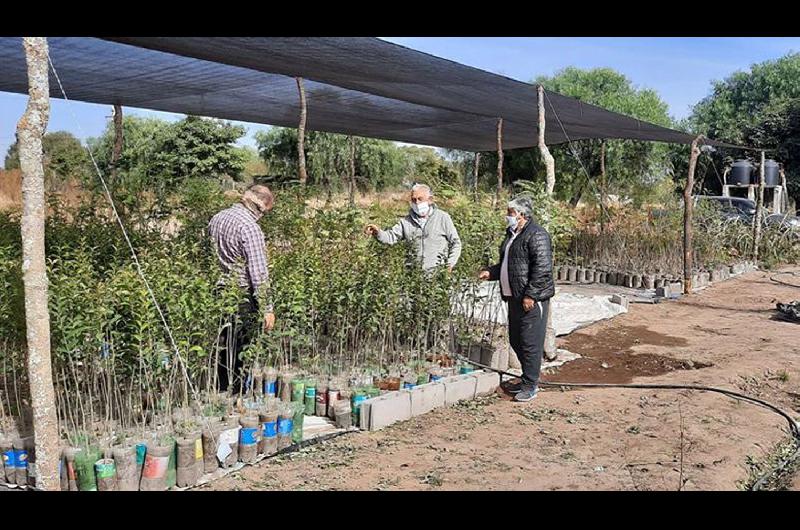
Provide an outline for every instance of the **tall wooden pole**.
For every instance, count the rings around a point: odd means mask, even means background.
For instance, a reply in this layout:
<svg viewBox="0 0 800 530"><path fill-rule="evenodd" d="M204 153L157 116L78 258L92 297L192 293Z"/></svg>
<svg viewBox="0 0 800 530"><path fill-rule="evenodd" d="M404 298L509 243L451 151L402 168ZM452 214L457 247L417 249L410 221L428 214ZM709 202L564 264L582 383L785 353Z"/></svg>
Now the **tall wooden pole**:
<svg viewBox="0 0 800 530"><path fill-rule="evenodd" d="M497 152L498 156L497 173L497 196L499 196L503 188L503 163L504 159L502 138L503 132L503 118L498 118L497 125Z"/></svg>
<svg viewBox="0 0 800 530"><path fill-rule="evenodd" d="M684 234L683 243L684 257L683 261L684 275L684 294L691 294L692 285L693 250L692 243L692 217L693 209L692 192L694 185L694 178L697 161L700 151L698 145L703 136L699 136L692 141L691 150L687 180L684 191Z"/></svg>
<svg viewBox="0 0 800 530"><path fill-rule="evenodd" d="M756 210L753 222L754 224L753 228L754 232L753 239L753 261L757 264L759 257L759 249L761 237L762 215L762 211L764 198L765 178L765 152L761 150L761 160L759 172L759 185L756 204Z"/></svg>
<svg viewBox="0 0 800 530"><path fill-rule="evenodd" d="M546 186L545 190L548 196L552 196L554 191L555 181L555 172L554 159L549 150L545 142L545 135L546 119L545 121L544 88L538 84L538 147L546 169Z"/></svg>
<svg viewBox="0 0 800 530"><path fill-rule="evenodd" d="M303 79L297 76L296 80L298 88L300 101L300 120L298 128L298 177L301 184L305 185L307 181L306 161L304 147L305 133L307 117L307 105Z"/></svg>
<svg viewBox="0 0 800 530"><path fill-rule="evenodd" d="M28 373L35 444L37 487L46 490L59 490L58 464L60 457L58 423L52 374L50 343L50 325L48 309L48 285L45 256L45 202L42 139L48 124L50 108L49 98L48 47L46 37L26 37L23 41L27 65L29 96L27 107L17 126L22 184L23 209L21 223L26 330L28 353Z"/></svg>
<svg viewBox="0 0 800 530"><path fill-rule="evenodd" d="M349 177L350 182L349 189L349 200L350 206L354 206L355 202L356 179L355 174L356 141L354 136L350 136L350 173Z"/></svg>
<svg viewBox="0 0 800 530"><path fill-rule="evenodd" d="M477 197L478 185L479 172L480 158L480 152L476 152L475 154L473 170L472 183L473 194Z"/></svg>
<svg viewBox="0 0 800 530"><path fill-rule="evenodd" d="M120 159L123 145L123 119L122 106L115 103L114 108L113 120L114 126L114 142L112 150L110 180L112 183L116 183L119 159Z"/></svg>

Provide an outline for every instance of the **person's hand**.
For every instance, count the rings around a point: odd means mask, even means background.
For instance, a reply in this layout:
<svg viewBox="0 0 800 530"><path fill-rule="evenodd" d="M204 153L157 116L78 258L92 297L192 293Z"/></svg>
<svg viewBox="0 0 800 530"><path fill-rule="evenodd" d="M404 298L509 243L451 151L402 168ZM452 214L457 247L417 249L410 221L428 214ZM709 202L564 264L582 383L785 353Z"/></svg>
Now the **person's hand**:
<svg viewBox="0 0 800 530"><path fill-rule="evenodd" d="M479 280L484 281L489 280L490 276L490 275L489 271L485 270L483 270L479 272L478 277Z"/></svg>
<svg viewBox="0 0 800 530"><path fill-rule="evenodd" d="M535 301L531 298L527 296L525 296L522 301L522 304L523 308L526 313L530 311L533 307L535 303Z"/></svg>
<svg viewBox="0 0 800 530"><path fill-rule="evenodd" d="M275 316L273 312L269 312L264 315L263 327L265 332L271 331L274 327L275 323Z"/></svg>
<svg viewBox="0 0 800 530"><path fill-rule="evenodd" d="M377 225L373 224L369 224L365 227L364 231L366 235L371 236L376 236L380 229Z"/></svg>

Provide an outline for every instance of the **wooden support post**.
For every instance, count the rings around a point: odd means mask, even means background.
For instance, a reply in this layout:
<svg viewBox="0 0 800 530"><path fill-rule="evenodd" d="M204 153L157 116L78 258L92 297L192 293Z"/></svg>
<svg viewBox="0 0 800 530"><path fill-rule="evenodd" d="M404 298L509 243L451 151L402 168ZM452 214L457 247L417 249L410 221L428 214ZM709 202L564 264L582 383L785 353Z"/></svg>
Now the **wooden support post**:
<svg viewBox="0 0 800 530"><path fill-rule="evenodd" d="M683 261L684 277L684 294L690 294L692 289L693 248L692 245L692 219L693 205L692 192L694 185L694 178L697 161L700 151L698 145L703 136L699 136L692 141L691 150L687 180L684 191L684 230L683 245L684 257Z"/></svg>
<svg viewBox="0 0 800 530"><path fill-rule="evenodd" d="M472 184L473 193L477 199L478 185L479 174L480 156L480 152L476 152L475 155L473 169Z"/></svg>
<svg viewBox="0 0 800 530"><path fill-rule="evenodd" d="M765 152L761 151L761 160L759 174L759 181L758 192L756 196L756 210L753 222L753 229L754 233L753 238L753 260L757 265L759 256L759 250L762 228L762 213L764 197L765 179Z"/></svg>
<svg viewBox="0 0 800 530"><path fill-rule="evenodd" d="M544 88L538 84L538 147L546 169L546 186L545 190L548 196L552 196L554 191L555 181L555 174L554 159L549 150L545 142L545 131L546 123L545 116L544 93Z"/></svg>
<svg viewBox="0 0 800 530"><path fill-rule="evenodd" d="M300 120L298 128L298 177L301 185L305 185L307 181L306 161L304 147L306 123L307 119L307 107L306 96L302 77L296 77L300 101Z"/></svg>
<svg viewBox="0 0 800 530"><path fill-rule="evenodd" d="M45 256L45 186L42 147L42 138L46 130L50 113L47 39L42 37L26 37L23 41L27 65L29 96L27 107L17 126L20 166L22 174L22 193L23 207L21 221L24 296L28 358L28 371L36 455L36 487L45 490L58 490L60 486L58 463L60 459L58 423L52 374L50 343L50 325L48 309L48 285Z"/></svg>
<svg viewBox="0 0 800 530"><path fill-rule="evenodd" d="M349 203L351 207L355 205L355 197L356 183L355 168L356 146L356 141L354 136L350 136L350 173L349 177L350 182L349 189Z"/></svg>
<svg viewBox="0 0 800 530"><path fill-rule="evenodd" d="M504 159L502 139L503 125L503 118L498 118L497 125L497 152L498 156L497 173L497 196L499 196L503 188L503 163Z"/></svg>
<svg viewBox="0 0 800 530"><path fill-rule="evenodd" d="M112 150L111 163L110 180L112 184L116 183L119 159L120 159L123 145L123 119L122 106L116 103L113 108L114 110L113 118L114 128L114 142Z"/></svg>

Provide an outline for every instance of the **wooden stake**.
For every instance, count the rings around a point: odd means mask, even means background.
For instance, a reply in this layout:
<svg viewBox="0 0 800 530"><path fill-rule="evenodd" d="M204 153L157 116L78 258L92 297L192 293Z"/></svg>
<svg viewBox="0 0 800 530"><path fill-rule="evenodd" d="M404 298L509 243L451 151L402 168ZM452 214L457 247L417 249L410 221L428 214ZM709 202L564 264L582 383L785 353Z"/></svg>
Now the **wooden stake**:
<svg viewBox="0 0 800 530"><path fill-rule="evenodd" d="M306 96L302 77L296 77L300 100L300 120L298 128L298 177L301 184L305 185L307 181L306 163L304 147L305 132L307 117L307 107Z"/></svg>
<svg viewBox="0 0 800 530"><path fill-rule="evenodd" d="M698 145L703 136L699 136L693 140L691 147L691 153L686 185L684 191L684 236L683 240L684 252L683 266L684 270L684 294L690 294L692 287L692 268L693 264L692 231L692 215L693 211L692 192L694 185L694 177L697 161L700 151Z"/></svg>
<svg viewBox="0 0 800 530"><path fill-rule="evenodd" d="M356 180L355 171L356 142L356 141L354 136L350 136L350 178L349 201L350 205L354 207L355 201Z"/></svg>
<svg viewBox="0 0 800 530"><path fill-rule="evenodd" d="M497 125L497 151L498 155L497 176L497 196L499 196L503 188L503 163L504 159L502 143L503 118L498 118Z"/></svg>
<svg viewBox="0 0 800 530"><path fill-rule="evenodd" d="M473 192L477 197L478 184L479 172L480 156L480 152L476 152L474 160L473 173L472 184Z"/></svg>
<svg viewBox="0 0 800 530"><path fill-rule="evenodd" d="M23 207L21 225L23 263L22 267L25 303L26 333L28 352L28 368L36 457L37 487L44 490L58 490L60 486L58 463L60 459L58 424L52 373L50 343L50 325L48 309L48 285L45 256L45 204L42 138L47 127L50 113L47 39L42 37L26 37L23 41L26 56L29 90L29 99L26 109L17 126L22 184Z"/></svg>
<svg viewBox="0 0 800 530"><path fill-rule="evenodd" d="M761 160L759 174L759 185L756 203L756 210L753 222L754 224L753 228L754 232L753 241L753 260L757 265L759 256L759 249L761 237L761 221L764 197L765 179L765 152L761 150Z"/></svg>
<svg viewBox="0 0 800 530"><path fill-rule="evenodd" d="M122 106L115 103L114 108L113 120L114 126L114 142L112 152L111 163L110 180L112 184L116 182L119 161L123 145L123 119Z"/></svg>
<svg viewBox="0 0 800 530"><path fill-rule="evenodd" d="M552 196L554 191L555 181L555 174L554 159L549 150L545 142L545 130L546 122L545 117L544 94L544 88L538 84L538 147L546 169L546 192L548 196Z"/></svg>

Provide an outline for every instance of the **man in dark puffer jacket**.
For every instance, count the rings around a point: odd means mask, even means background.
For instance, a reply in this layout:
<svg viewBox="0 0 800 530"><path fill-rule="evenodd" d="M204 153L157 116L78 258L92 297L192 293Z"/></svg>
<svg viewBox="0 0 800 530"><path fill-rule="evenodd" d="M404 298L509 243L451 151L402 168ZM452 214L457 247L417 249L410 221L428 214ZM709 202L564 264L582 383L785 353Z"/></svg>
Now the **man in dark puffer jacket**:
<svg viewBox="0 0 800 530"><path fill-rule="evenodd" d="M526 198L518 198L508 203L507 212L508 231L500 249L500 263L479 272L479 280L500 281L502 299L508 303L509 341L522 365L522 383L505 387L509 392L515 394L515 400L523 402L532 400L537 394L549 309L549 301L555 293L551 240L547 231L532 220L532 202Z"/></svg>

